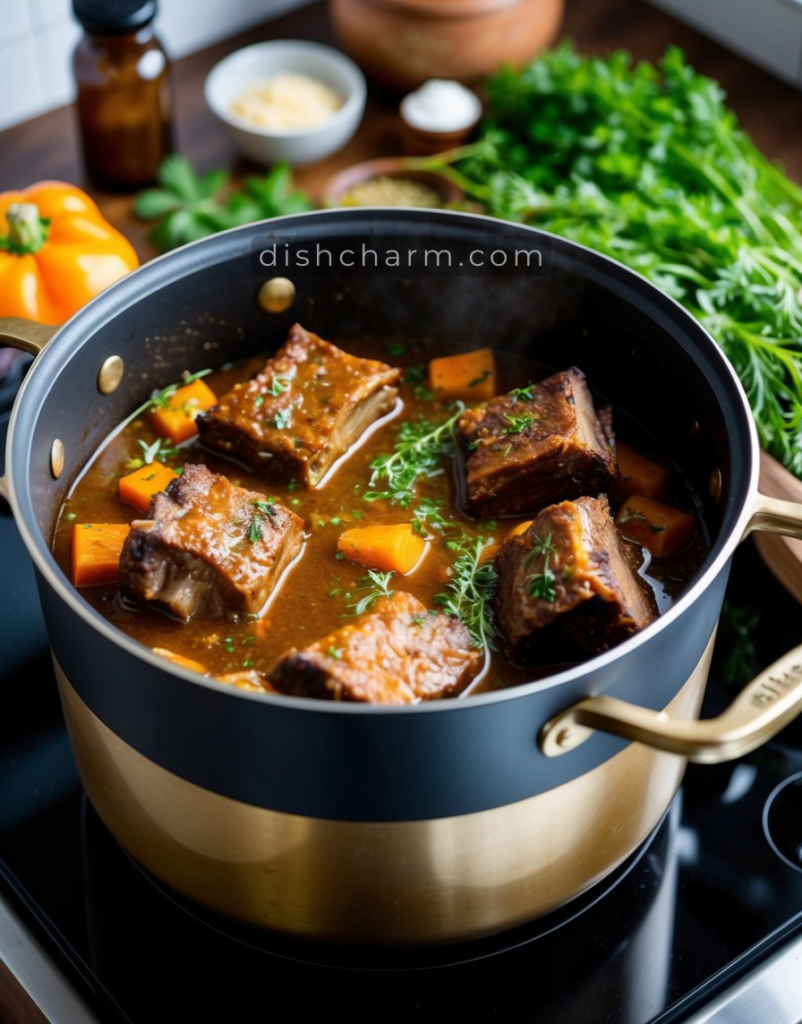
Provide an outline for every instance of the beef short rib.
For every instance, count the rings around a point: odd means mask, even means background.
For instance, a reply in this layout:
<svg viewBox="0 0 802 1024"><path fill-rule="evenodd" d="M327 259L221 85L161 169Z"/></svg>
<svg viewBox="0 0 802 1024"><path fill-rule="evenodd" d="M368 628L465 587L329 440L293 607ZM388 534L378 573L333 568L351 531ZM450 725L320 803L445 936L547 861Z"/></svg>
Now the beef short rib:
<svg viewBox="0 0 802 1024"><path fill-rule="evenodd" d="M648 625L656 616L653 597L636 571L636 549L619 535L611 516L606 496L566 501L543 509L525 532L505 540L495 560L498 582L494 603L495 618L507 641L509 656L521 665L551 661L577 661L586 656L602 652Z"/></svg>
<svg viewBox="0 0 802 1024"><path fill-rule="evenodd" d="M467 498L471 511L481 518L535 512L551 502L604 492L617 471L609 410L603 410L601 421L597 414L583 372L574 367L530 386L493 399L484 406L466 411L459 421L460 430L468 442L466 465Z"/></svg>
<svg viewBox="0 0 802 1024"><path fill-rule="evenodd" d="M461 691L478 671L482 653L473 646L468 630L458 619L440 612L429 612L419 600L405 592L397 592L392 597L379 599L374 610L302 650L292 650L285 653L267 674L275 689L286 694L328 699L388 704L405 704L451 696Z"/></svg>
<svg viewBox="0 0 802 1024"><path fill-rule="evenodd" d="M301 548L303 521L291 511L260 493L240 488L202 465L186 465L181 476L152 498L148 519L134 521L122 552L120 566L120 590L126 598L163 608L186 622L198 613L218 617L260 612L285 569Z"/></svg>
<svg viewBox="0 0 802 1024"><path fill-rule="evenodd" d="M274 479L293 480L309 488L315 487L330 467L373 422L393 408L398 392L400 370L375 360L354 357L296 324L291 328L285 345L268 361L258 376L236 386L220 398L216 406L196 420L202 442Z"/></svg>

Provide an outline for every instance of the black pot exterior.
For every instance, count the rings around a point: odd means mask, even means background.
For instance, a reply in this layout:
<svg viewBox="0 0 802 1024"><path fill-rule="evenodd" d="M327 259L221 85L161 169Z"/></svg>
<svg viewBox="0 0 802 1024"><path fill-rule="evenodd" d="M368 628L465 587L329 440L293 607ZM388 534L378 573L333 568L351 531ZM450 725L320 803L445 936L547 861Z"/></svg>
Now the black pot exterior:
<svg viewBox="0 0 802 1024"><path fill-rule="evenodd" d="M151 761L198 786L252 805L315 818L381 822L443 818L504 806L552 789L600 765L623 748L625 742L598 734L571 754L550 761L535 743L539 729L553 714L589 694L604 693L653 709L666 707L700 660L719 616L732 550L743 532L749 496L754 489L756 443L743 393L715 343L689 315L638 276L571 243L496 221L459 214L361 210L305 215L242 228L188 247L140 269L99 297L62 329L30 375L17 407L10 445L12 505L35 562L54 656L82 700L110 730ZM405 709L333 705L236 691L171 667L111 627L71 588L49 553L49 541L65 488L112 427L155 387L189 370L275 347L295 319L326 337L406 335L464 348L467 342L526 352L558 370L567 358L583 368L596 391L648 426L696 491L711 537L711 552L693 588L657 623L622 646L570 672L513 690ZM545 254L542 273L472 276L348 270L284 271L297 286L296 302L286 313L272 316L261 311L255 297L262 280L251 252L268 243L283 247L324 245L335 254L368 243L399 248L426 245L465 254L477 246L505 249L537 243ZM95 383L101 362L113 353L125 357L124 385L111 396L101 396ZM49 456L54 436L66 442L66 471L59 483L50 475ZM724 482L720 501L708 497L708 479L718 469Z"/></svg>

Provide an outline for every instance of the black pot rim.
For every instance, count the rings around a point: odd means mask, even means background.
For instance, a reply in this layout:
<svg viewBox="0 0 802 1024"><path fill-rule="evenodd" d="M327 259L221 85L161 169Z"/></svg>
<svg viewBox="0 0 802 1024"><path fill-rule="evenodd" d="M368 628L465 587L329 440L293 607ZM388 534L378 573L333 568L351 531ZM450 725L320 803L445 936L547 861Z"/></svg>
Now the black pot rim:
<svg viewBox="0 0 802 1024"><path fill-rule="evenodd" d="M623 659L689 611L727 565L750 523L759 473L759 441L747 397L732 366L708 331L678 302L642 276L622 264L587 247L533 227L506 222L485 215L442 210L424 211L386 207L308 211L237 227L197 241L149 261L105 290L61 326L26 376L13 409L8 432L5 482L11 508L24 543L39 573L56 594L96 630L133 657L191 683L226 693L231 699L256 701L319 714L374 715L439 714L511 700L565 684ZM582 255L583 264L648 298L666 320L680 321L684 329L709 350L705 353L715 365L718 382L727 387L749 439L749 450L739 452L740 470L748 476L743 499L728 531L722 530L706 560L703 571L688 590L649 627L615 647L572 668L533 682L455 700L422 702L414 705L394 706L323 701L242 690L182 668L163 659L113 625L84 601L57 564L46 539L35 526L28 476L23 470L21 486L15 482L15 465L28 466L31 426L41 406L48 362L69 358L69 351L59 352L74 329L91 338L92 328L115 318L121 300L133 293L135 301L146 300L154 285L224 261L242 238L271 233L308 220L336 223L338 219L349 222L390 222L473 226L483 229L518 231L548 240L552 250Z"/></svg>

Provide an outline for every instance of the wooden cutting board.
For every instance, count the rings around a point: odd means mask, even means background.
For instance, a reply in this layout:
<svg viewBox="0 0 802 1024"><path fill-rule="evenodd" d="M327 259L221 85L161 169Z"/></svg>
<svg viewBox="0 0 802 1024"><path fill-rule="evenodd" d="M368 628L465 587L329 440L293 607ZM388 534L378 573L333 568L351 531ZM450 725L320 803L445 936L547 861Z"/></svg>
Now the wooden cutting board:
<svg viewBox="0 0 802 1024"><path fill-rule="evenodd" d="M802 604L802 540L767 533L755 532L754 537L759 553L770 570L796 599ZM764 495L802 503L802 481L793 475L771 456L762 451L759 488Z"/></svg>

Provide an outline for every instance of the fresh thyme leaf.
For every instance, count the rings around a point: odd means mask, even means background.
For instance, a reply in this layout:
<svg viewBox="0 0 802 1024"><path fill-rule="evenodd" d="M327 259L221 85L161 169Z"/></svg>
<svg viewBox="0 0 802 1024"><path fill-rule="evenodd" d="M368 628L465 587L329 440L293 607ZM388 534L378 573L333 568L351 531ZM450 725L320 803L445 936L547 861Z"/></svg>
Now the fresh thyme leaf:
<svg viewBox="0 0 802 1024"><path fill-rule="evenodd" d="M522 388L516 388L509 392L508 396L512 401L514 403L520 400L527 401L533 401L535 387L532 383Z"/></svg>
<svg viewBox="0 0 802 1024"><path fill-rule="evenodd" d="M493 649L496 633L490 603L497 585L497 575L492 561L482 561L483 550L491 543L488 539L480 537L472 541L466 541L455 548L461 552L453 564L453 575L445 591L437 595L434 600L446 612L460 619L468 630L475 645L486 650Z"/></svg>
<svg viewBox="0 0 802 1024"><path fill-rule="evenodd" d="M504 417L510 425L504 429L503 434L508 435L519 434L536 421L537 417L531 414L526 414L519 416L514 416L506 413Z"/></svg>
<svg viewBox="0 0 802 1024"><path fill-rule="evenodd" d="M527 578L529 596L551 602L556 601L556 576L550 565L551 556L556 552L556 547L552 544L551 532L544 537L535 536L533 540L533 547L524 561L524 569L527 569L532 560L536 557L543 557L543 568L541 572L532 574Z"/></svg>
<svg viewBox="0 0 802 1024"><path fill-rule="evenodd" d="M266 393L275 397L286 392L291 388L292 376L283 374L274 374L270 386L266 389Z"/></svg>
<svg viewBox="0 0 802 1024"><path fill-rule="evenodd" d="M366 491L363 495L364 500L371 501L388 499L406 508L414 498L414 489L419 479L429 477L438 472L440 460L453 455L456 449L455 433L456 425L465 408L463 402L458 402L454 413L443 423L436 426L427 420L409 421L402 424L392 453L378 456L369 464L372 471L369 483L371 489L383 483L385 489Z"/></svg>
<svg viewBox="0 0 802 1024"><path fill-rule="evenodd" d="M128 467L133 469L137 468L141 465L151 465L157 459L163 463L169 458L179 454L179 448L170 445L163 439L159 438L150 445L142 439L138 440L137 444L142 453L141 457L129 460ZM133 465L136 463L140 465Z"/></svg>
<svg viewBox="0 0 802 1024"><path fill-rule="evenodd" d="M277 513L275 506L276 498L269 497L265 499L259 499L255 500L251 503L256 510L253 516L249 527L248 538L251 544L255 544L263 539L263 526L265 519L269 519L275 517Z"/></svg>
<svg viewBox="0 0 802 1024"><path fill-rule="evenodd" d="M487 369L481 375L475 378L468 382L468 387L474 387L479 385L489 378L491 375L491 370Z"/></svg>
<svg viewBox="0 0 802 1024"><path fill-rule="evenodd" d="M375 570L368 570L367 575L360 578L354 590L355 594L363 596L348 606L353 609L351 615L358 616L371 609L381 597L391 598L395 592L388 587L394 574L390 571L382 573Z"/></svg>

